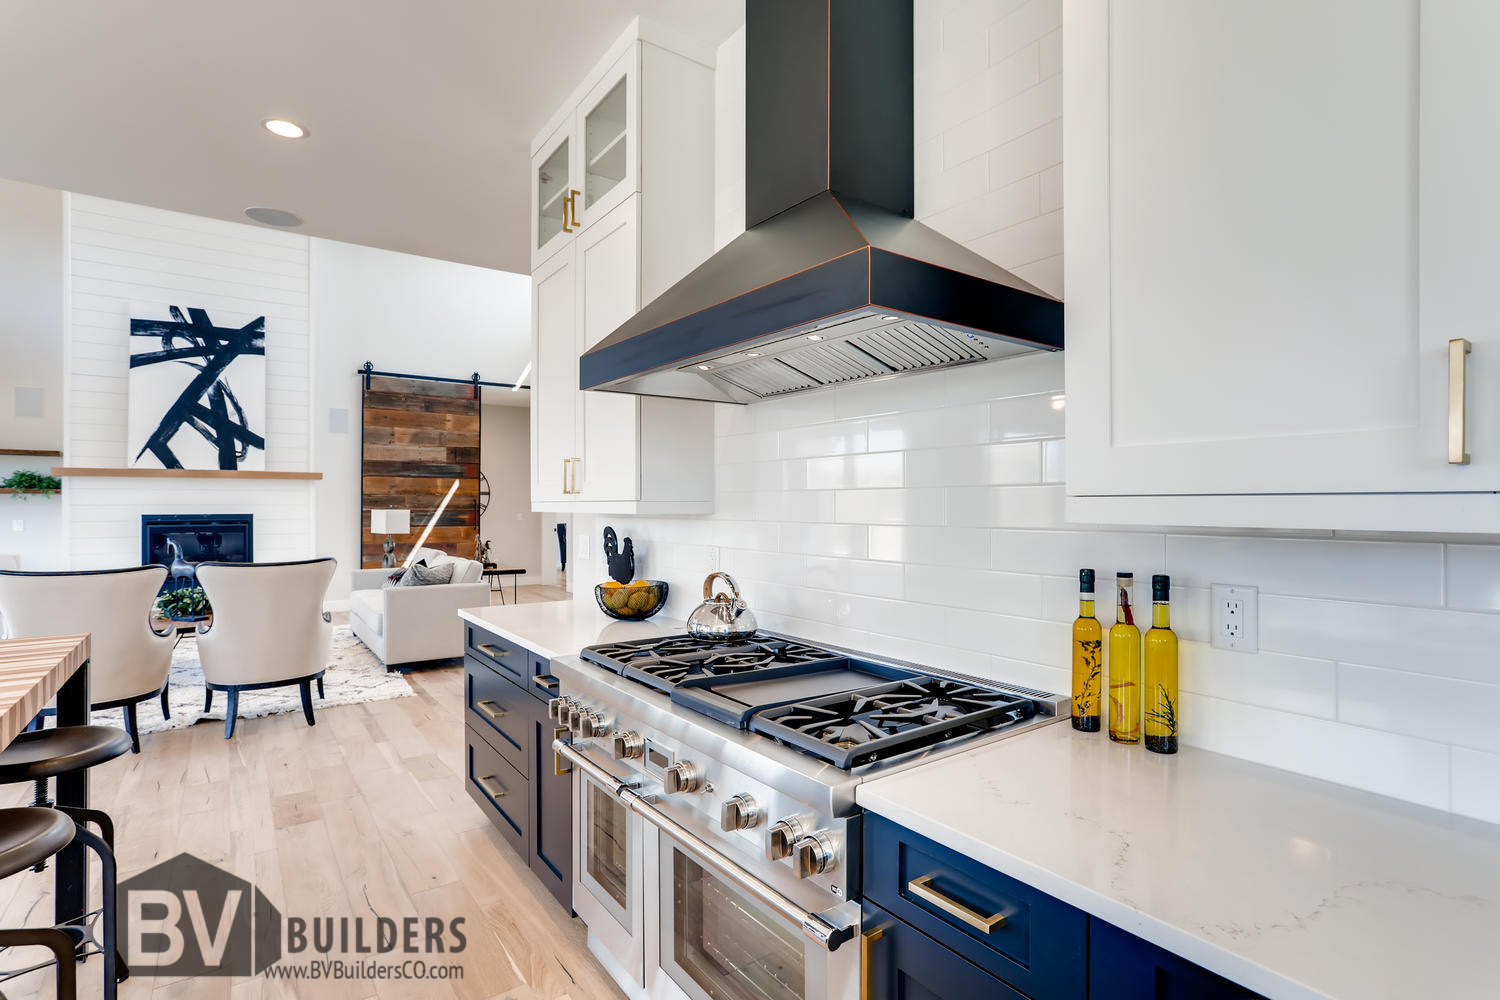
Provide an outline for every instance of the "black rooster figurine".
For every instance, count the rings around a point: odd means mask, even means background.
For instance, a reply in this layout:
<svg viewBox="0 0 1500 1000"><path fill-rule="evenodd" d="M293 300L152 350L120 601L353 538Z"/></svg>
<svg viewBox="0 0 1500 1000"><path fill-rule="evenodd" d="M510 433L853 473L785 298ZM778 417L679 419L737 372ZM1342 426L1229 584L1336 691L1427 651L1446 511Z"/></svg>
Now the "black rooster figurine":
<svg viewBox="0 0 1500 1000"><path fill-rule="evenodd" d="M635 566L632 540L628 537L624 539L623 551L620 550L618 537L612 526L605 526L603 534L603 548L610 577L621 584L629 584L634 580Z"/></svg>

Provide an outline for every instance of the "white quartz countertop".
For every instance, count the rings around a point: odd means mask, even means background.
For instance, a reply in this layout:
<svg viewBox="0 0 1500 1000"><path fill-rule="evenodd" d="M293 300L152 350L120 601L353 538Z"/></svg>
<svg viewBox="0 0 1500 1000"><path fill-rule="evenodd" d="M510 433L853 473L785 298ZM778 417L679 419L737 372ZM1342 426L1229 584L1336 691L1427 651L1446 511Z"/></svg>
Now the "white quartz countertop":
<svg viewBox="0 0 1500 1000"><path fill-rule="evenodd" d="M1500 828L1188 747L1171 757L1111 744L1104 733L1078 734L1065 721L921 767L861 784L860 805L1272 998L1423 998L1500 997Z"/></svg>
<svg viewBox="0 0 1500 1000"><path fill-rule="evenodd" d="M614 620L592 607L581 606L570 600L565 601L481 607L459 610L461 617L548 658L578 654L583 647L601 643L685 633L685 623L660 616L640 623Z"/></svg>

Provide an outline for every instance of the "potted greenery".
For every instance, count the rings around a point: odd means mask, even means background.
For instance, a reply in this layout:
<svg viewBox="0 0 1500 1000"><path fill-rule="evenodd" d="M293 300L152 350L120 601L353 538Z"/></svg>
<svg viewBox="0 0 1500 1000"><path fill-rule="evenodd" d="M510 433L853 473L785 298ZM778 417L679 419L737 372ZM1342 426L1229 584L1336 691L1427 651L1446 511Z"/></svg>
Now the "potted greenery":
<svg viewBox="0 0 1500 1000"><path fill-rule="evenodd" d="M205 619L211 615L211 608L205 593L200 586L180 588L160 595L156 603L158 614L162 617L177 621L196 621Z"/></svg>
<svg viewBox="0 0 1500 1000"><path fill-rule="evenodd" d="M14 491L14 494L24 500L29 494L36 493L49 496L59 491L62 485L59 478L29 470L17 470L0 482L0 487Z"/></svg>

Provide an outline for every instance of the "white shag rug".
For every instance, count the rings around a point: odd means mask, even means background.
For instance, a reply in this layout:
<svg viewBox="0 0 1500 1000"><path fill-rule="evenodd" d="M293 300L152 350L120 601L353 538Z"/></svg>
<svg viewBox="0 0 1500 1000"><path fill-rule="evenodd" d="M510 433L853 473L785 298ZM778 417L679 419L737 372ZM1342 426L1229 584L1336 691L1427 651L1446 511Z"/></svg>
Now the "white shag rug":
<svg viewBox="0 0 1500 1000"><path fill-rule="evenodd" d="M318 698L314 683L313 704L315 715L321 708L411 696L415 693L400 672L387 673L379 659L354 635L348 625L336 625L333 630L330 660L323 679L325 698ZM227 692L215 691L213 712L204 713L205 689L195 635L184 636L174 648L169 677L170 719L163 720L159 699L148 699L137 704L137 719L140 733L144 734L188 727L200 721L224 720L228 701ZM302 711L299 686L241 691L239 698L239 718L246 719ZM96 724L123 727L122 709L95 710L91 720Z"/></svg>

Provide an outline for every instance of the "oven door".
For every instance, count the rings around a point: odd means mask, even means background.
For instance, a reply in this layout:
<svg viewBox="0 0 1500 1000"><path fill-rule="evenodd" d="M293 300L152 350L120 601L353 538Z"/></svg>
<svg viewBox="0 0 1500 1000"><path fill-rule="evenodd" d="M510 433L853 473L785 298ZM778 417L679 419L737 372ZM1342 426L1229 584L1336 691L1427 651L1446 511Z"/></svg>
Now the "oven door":
<svg viewBox="0 0 1500 1000"><path fill-rule="evenodd" d="M665 832L659 834L659 929L656 966L649 975L652 996L664 1000L856 1000L859 996L859 948L851 946L832 951L806 937L798 926L765 905ZM839 902L831 898L818 899L823 893L779 869L765 875L781 893L806 901L810 908Z"/></svg>
<svg viewBox="0 0 1500 1000"><path fill-rule="evenodd" d="M611 791L580 768L575 768L574 849L573 908L586 925L596 952L607 964L612 960L623 974L638 985L644 984L644 902L642 824Z"/></svg>

